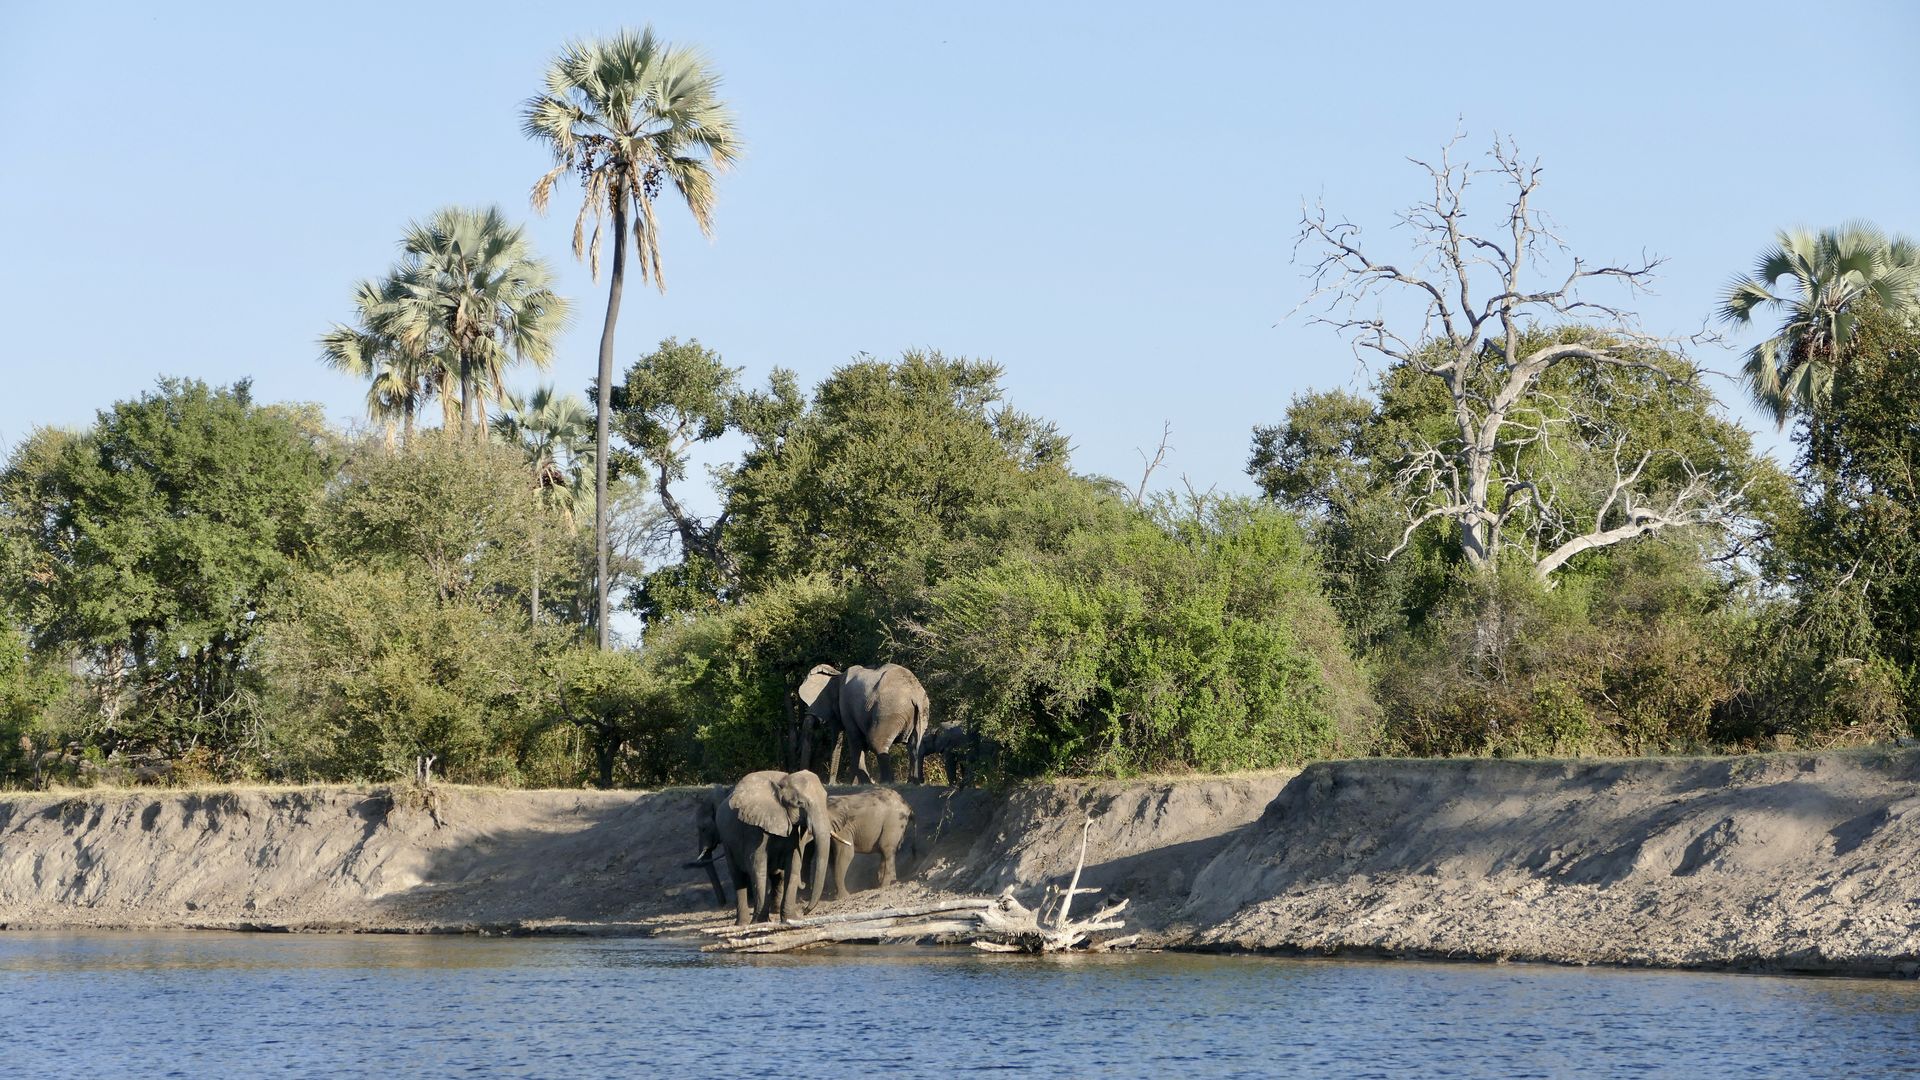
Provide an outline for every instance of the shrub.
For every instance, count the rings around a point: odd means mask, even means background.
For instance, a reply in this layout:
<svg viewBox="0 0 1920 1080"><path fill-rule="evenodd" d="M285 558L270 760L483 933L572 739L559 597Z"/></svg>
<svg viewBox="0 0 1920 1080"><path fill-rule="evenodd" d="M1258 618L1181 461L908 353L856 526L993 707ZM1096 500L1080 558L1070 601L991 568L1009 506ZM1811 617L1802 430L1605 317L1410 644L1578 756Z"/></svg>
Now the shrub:
<svg viewBox="0 0 1920 1080"><path fill-rule="evenodd" d="M935 701L1000 745L1002 770L1012 775L1131 774L1149 771L1265 768L1299 761L1363 736L1367 705L1300 528L1288 514L1239 502L1225 502L1176 511L1127 515L1116 527L1077 530L1050 552L1023 551L934 587L920 648Z"/></svg>

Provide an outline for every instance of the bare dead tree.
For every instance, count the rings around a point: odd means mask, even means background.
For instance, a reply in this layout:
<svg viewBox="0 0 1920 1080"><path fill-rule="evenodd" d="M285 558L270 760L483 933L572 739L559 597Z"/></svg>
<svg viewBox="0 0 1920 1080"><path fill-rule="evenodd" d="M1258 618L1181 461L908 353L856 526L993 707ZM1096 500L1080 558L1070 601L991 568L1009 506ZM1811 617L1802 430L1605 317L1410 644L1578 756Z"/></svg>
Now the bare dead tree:
<svg viewBox="0 0 1920 1080"><path fill-rule="evenodd" d="M1153 456L1149 459L1145 451L1136 449L1144 464L1143 473L1137 486L1132 495L1132 501L1135 506L1143 505L1148 484L1153 473L1159 469L1163 463L1166 455L1170 449L1171 421L1164 421L1162 436Z"/></svg>
<svg viewBox="0 0 1920 1080"><path fill-rule="evenodd" d="M1296 252L1313 251L1311 305L1321 305L1312 321L1333 327L1351 341L1358 357L1375 356L1439 381L1447 391L1453 432L1442 444L1411 446L1395 480L1407 506L1406 529L1388 559L1404 550L1421 527L1433 521L1451 522L1470 566L1489 567L1518 545L1507 536L1508 526L1525 513L1526 543L1537 576L1544 581L1576 554L1666 529L1728 521L1740 497L1720 476L1696 468L1676 450L1654 449L1627 456L1616 442L1611 490L1601 493L1599 514L1583 522L1560 510L1556 491L1514 466L1516 450L1536 444L1551 454L1557 429L1595 425L1552 399L1541 380L1566 366L1643 371L1660 380L1691 382L1697 370L1677 354L1677 343L1645 335L1630 310L1585 296L1587 286L1609 283L1631 296L1645 289L1661 259L1595 265L1572 253L1533 204L1544 171L1537 160L1524 160L1511 142L1496 139L1483 168L1453 160L1461 138L1456 135L1435 161L1411 160L1428 174L1433 193L1397 218L1413 239L1415 258L1407 263L1382 261L1363 247L1359 225L1330 218L1321 204L1304 207ZM1499 230L1485 235L1470 228L1466 196L1471 183L1482 176L1495 176L1507 192ZM1380 309L1394 297L1411 299L1421 314L1397 330ZM1679 486L1646 484L1650 462L1664 458L1688 478Z"/></svg>

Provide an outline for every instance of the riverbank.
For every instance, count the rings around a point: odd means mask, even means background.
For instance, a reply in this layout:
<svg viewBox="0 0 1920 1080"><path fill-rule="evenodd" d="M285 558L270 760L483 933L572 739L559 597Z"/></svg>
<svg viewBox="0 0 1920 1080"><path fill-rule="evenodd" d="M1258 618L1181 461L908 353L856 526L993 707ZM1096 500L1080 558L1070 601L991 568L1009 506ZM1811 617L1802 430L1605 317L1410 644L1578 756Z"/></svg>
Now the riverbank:
<svg viewBox="0 0 1920 1080"><path fill-rule="evenodd" d="M1559 762L1382 760L1320 763L1295 774L1035 785L1002 794L905 787L916 814L921 858L913 881L843 902L848 909L945 894L1038 888L1072 871L1086 810L1095 813L1085 882L1130 899L1132 925L1156 945L1211 950L1402 956L1843 974L1920 974L1920 883L1907 870L1920 856L1920 752L1855 751L1728 758ZM12 928L203 928L313 931L671 933L715 917L703 874L683 867L692 854L692 792L519 792L436 786L432 789L329 788L27 794L0 797L0 926ZM853 883L873 880L864 858Z"/></svg>

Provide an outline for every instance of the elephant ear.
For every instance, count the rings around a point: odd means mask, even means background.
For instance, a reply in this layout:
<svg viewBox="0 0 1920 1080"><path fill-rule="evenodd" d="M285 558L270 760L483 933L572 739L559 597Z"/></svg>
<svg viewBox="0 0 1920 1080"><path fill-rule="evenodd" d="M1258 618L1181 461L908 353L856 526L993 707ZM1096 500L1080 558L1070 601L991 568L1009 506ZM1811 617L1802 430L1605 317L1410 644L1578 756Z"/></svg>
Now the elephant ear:
<svg viewBox="0 0 1920 1080"><path fill-rule="evenodd" d="M818 716L831 716L832 704L832 695L824 693L832 683L841 676L840 670L828 664L820 664L812 668L797 690L796 695L811 714Z"/></svg>
<svg viewBox="0 0 1920 1080"><path fill-rule="evenodd" d="M817 830L830 827L829 799L825 788L818 776L808 770L786 774L779 784L779 801L791 812L805 815L809 820L811 827Z"/></svg>
<svg viewBox="0 0 1920 1080"><path fill-rule="evenodd" d="M782 796L781 783L786 774L776 771L763 771L749 774L736 784L726 802L741 821L772 835L787 836L792 828L792 821Z"/></svg>

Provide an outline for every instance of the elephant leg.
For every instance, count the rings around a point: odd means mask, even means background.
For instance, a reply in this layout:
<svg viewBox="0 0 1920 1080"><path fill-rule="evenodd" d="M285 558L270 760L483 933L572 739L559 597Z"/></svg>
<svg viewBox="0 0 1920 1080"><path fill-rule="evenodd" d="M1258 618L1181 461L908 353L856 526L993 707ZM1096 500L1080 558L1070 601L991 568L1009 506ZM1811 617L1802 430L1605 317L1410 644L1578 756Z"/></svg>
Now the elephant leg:
<svg viewBox="0 0 1920 1080"><path fill-rule="evenodd" d="M780 917L782 921L801 915L799 892L802 873L803 844L796 841L790 845L784 887L781 894Z"/></svg>
<svg viewBox="0 0 1920 1080"><path fill-rule="evenodd" d="M764 921L767 917L769 902L769 888L768 839L764 832L758 840L751 857L753 921Z"/></svg>
<svg viewBox="0 0 1920 1080"><path fill-rule="evenodd" d="M750 881L748 875L743 869L730 864L730 877L733 883L737 925L748 925L751 921L751 898Z"/></svg>
<svg viewBox="0 0 1920 1080"><path fill-rule="evenodd" d="M846 878L851 860L854 854L852 846L836 840L832 842L831 863L833 890L833 898L837 900L845 899L849 894Z"/></svg>
<svg viewBox="0 0 1920 1080"><path fill-rule="evenodd" d="M884 889L896 882L896 861L898 856L899 840L896 836L891 843L882 843L878 851L879 863L879 887Z"/></svg>
<svg viewBox="0 0 1920 1080"><path fill-rule="evenodd" d="M875 752L876 762L880 777L880 782L884 784L890 784L894 782L892 756L891 752Z"/></svg>

